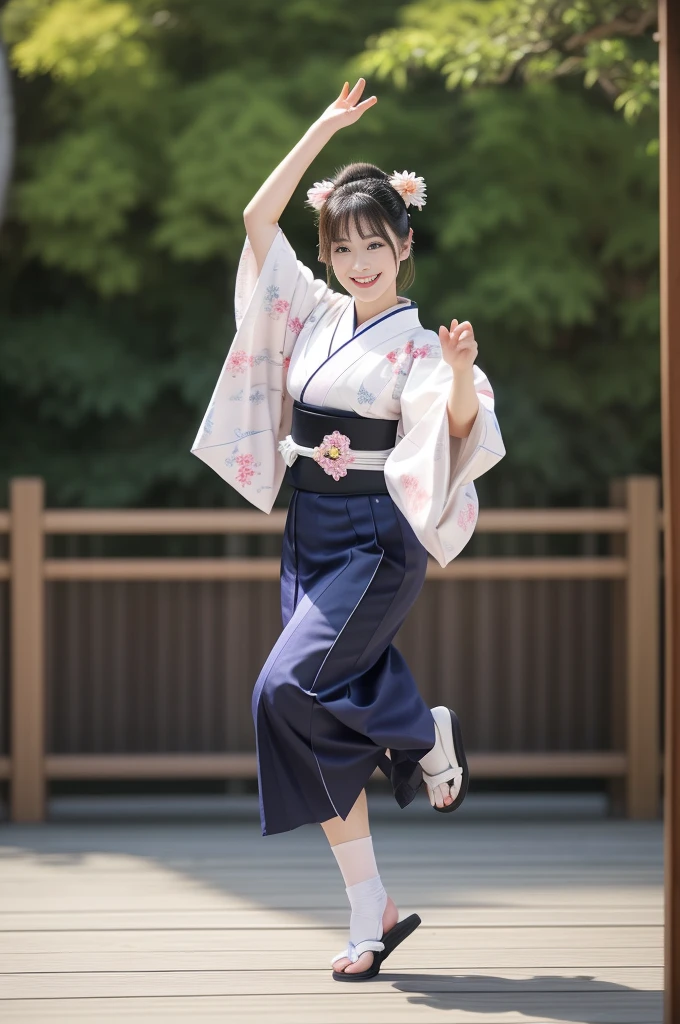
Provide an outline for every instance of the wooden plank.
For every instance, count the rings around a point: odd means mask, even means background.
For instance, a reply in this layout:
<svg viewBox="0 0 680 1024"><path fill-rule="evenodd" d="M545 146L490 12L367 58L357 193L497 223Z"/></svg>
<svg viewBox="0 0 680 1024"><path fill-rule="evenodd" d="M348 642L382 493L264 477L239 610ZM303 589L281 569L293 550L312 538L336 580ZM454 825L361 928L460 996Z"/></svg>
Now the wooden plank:
<svg viewBox="0 0 680 1024"><path fill-rule="evenodd" d="M25 999L35 995L36 985L43 998L163 996L248 995L266 979L268 993L327 996L331 970L328 956L325 964L317 969L280 969L251 963L250 969L235 969L225 966L219 970L112 971L64 974L44 972L37 981L34 975L0 975L0 999ZM466 975L455 969L453 951L448 965L437 970L418 965L418 991L437 993L480 993L486 996L494 992L511 994L521 986L535 996L541 992L554 996L555 980L549 969L537 968L530 971L507 969L499 976L489 969L478 968L473 975ZM558 988L573 995L608 993L615 987L629 992L658 992L662 984L662 970L654 967L593 968L586 978L578 967L562 969ZM386 967L385 981L395 977L395 970Z"/></svg>
<svg viewBox="0 0 680 1024"><path fill-rule="evenodd" d="M0 917L25 912L42 915L83 911L88 913L163 912L168 909L213 914L219 911L246 914L291 913L291 925L305 923L306 912L319 913L324 907L320 906L318 894L305 890L302 884L291 892L271 891L261 897L265 907L253 906L239 893L222 891L187 880L173 882L161 879L157 882L140 879L132 882L125 876L115 884L98 879L91 885L67 884L56 893L52 882L36 882L31 887L3 886ZM429 919L448 911L452 914L469 909L475 901L475 894L497 909L507 909L511 914L519 901L525 910L552 908L557 916L566 908L581 906L590 912L607 914L611 910L619 911L624 900L633 920L637 914L657 913L662 909L658 892L631 891L631 887L612 887L603 893L580 885L572 885L574 892L559 892L555 887L543 886L530 887L527 882L500 888L497 884L479 885L463 895L449 888L435 894L431 885L405 891L399 887L399 902L418 907L420 913ZM336 906L329 906L330 913Z"/></svg>
<svg viewBox="0 0 680 1024"><path fill-rule="evenodd" d="M0 971L9 971L14 957L24 957L27 964L34 957L93 955L109 956L148 954L203 954L263 951L290 951L292 938L296 950L315 951L327 944L340 948L346 937L346 927L311 926L287 930L262 928L258 930L190 929L167 930L163 929L0 932ZM511 956L525 959L514 962L517 967L533 962L534 954L542 953L568 966L578 962L604 966L609 963L649 965L661 963L663 954L663 929L661 925L651 927L565 928L559 925L536 928L483 928L472 926L463 929L456 922L436 929L423 923L409 940L408 948L445 953L449 942L459 956L466 956L470 962L481 952L488 958ZM582 951L574 960L570 950Z"/></svg>
<svg viewBox="0 0 680 1024"><path fill-rule="evenodd" d="M208 909L195 910L169 907L159 910L139 911L85 910L79 909L51 912L23 911L12 913L0 912L0 931L19 931L34 930L49 931L92 930L95 925L102 929L170 929L223 928L244 929L277 928L286 929L310 924L291 911ZM662 908L636 909L588 907L583 908L542 906L529 908L505 906L497 907L477 907L463 906L441 908L433 907L427 911L428 926L450 926L453 913L460 926L510 927L551 926L558 922L562 928L576 927L660 926L663 920ZM347 925L347 910L330 908L322 911L324 924L340 927ZM400 899L400 911L404 916L422 910L420 904L408 904Z"/></svg>
<svg viewBox="0 0 680 1024"><path fill-rule="evenodd" d="M43 482L38 479L27 478L12 480L10 493L11 507L11 618L10 720L12 768L11 773L11 818L18 822L35 822L43 820L45 812L44 745L45 715L44 654L44 588L42 575L43 539L41 522L43 503Z"/></svg>
<svg viewBox="0 0 680 1024"><path fill-rule="evenodd" d="M345 946L346 935L339 931L322 935L313 933L282 935L278 942L270 944L260 939L245 949L239 945L210 951L188 947L174 952L152 950L148 947L117 952L89 950L30 953L5 953L0 964L0 974L100 973L178 971L210 971L251 972L255 967L256 953L264 956L268 968L279 970L298 970L303 966L311 970L326 970L328 960ZM663 952L661 942L656 948L597 948L561 945L553 949L542 946L528 946L489 950L484 945L474 948L459 946L453 931L442 949L442 933L432 931L430 940L426 941L415 935L397 949L390 958L390 967L404 971L441 969L464 970L495 970L547 968L565 969L576 968L599 972L603 969L663 968Z"/></svg>
<svg viewBox="0 0 680 1024"><path fill-rule="evenodd" d="M94 534L115 535L131 534L135 535L156 534L220 534L243 533L250 534L283 533L287 511L278 508L268 514L250 510L220 509L81 509L57 510L46 510L44 517L44 530L50 534Z"/></svg>
<svg viewBox="0 0 680 1024"><path fill-rule="evenodd" d="M136 1024L160 1024L169 1021L215 1022L236 1021L240 1024L261 1024L268 1021L285 1024L356 1024L371 1021L397 1024L547 1024L557 1020L580 1024L661 1024L660 997L654 993L634 993L625 988L617 991L589 993L581 1012L575 1004L576 991L546 994L527 991L528 983L518 982L513 993L443 993L419 988L419 976L406 983L386 974L384 978L363 986L338 985L330 981L323 995L301 996L286 1000L279 994L268 996L255 991L248 996L158 997L101 999L94 996L87 999L0 1001L0 1015L6 1024L28 1021L33 1023L84 1021L88 1024L118 1024L122 1020ZM390 990L390 982L398 987L396 994Z"/></svg>
<svg viewBox="0 0 680 1024"><path fill-rule="evenodd" d="M680 377L680 10L677 1L659 0L660 131L660 278L661 300L661 397L663 464L663 503L666 520L665 549L665 717L665 736L666 766L665 770L666 874L666 950L665 1017L667 1024L680 1020L680 641L680 480L680 409L677 402Z"/></svg>
<svg viewBox="0 0 680 1024"><path fill-rule="evenodd" d="M51 534L239 534L283 533L287 510L275 509L269 514L247 510L219 509L78 509L62 510L45 510L43 520L45 532ZM628 515L626 509L565 509L482 509L476 527L476 532L547 533L622 533L628 530ZM0 532L3 520L0 512Z"/></svg>
<svg viewBox="0 0 680 1024"><path fill-rule="evenodd" d="M47 559L44 564L45 580L69 580L278 580L280 575L280 558L151 558L127 558ZM626 559L614 557L507 558L462 558L442 567L429 558L426 579L512 579L624 579L627 575Z"/></svg>

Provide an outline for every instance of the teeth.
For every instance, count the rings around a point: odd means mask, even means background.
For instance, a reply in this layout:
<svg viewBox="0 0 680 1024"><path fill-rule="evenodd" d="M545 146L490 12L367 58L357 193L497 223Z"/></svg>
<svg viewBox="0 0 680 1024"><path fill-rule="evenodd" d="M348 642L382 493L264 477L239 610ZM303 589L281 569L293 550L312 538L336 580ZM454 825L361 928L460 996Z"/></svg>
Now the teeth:
<svg viewBox="0 0 680 1024"><path fill-rule="evenodd" d="M354 278L354 280L358 283L368 283L372 281L377 279L378 274L368 278Z"/></svg>

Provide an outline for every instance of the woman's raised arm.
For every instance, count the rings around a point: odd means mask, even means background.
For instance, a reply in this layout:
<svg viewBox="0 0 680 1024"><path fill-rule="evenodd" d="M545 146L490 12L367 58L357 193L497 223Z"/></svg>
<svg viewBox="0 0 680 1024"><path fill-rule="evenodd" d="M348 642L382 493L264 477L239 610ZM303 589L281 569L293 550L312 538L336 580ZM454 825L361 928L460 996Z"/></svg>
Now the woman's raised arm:
<svg viewBox="0 0 680 1024"><path fill-rule="evenodd" d="M293 194L304 173L335 132L357 121L366 110L377 102L375 95L358 103L365 87L365 80L360 78L350 93L348 82L344 86L339 96L310 127L305 134L269 176L248 204L243 213L245 225L259 272L262 267L267 253L278 230L278 220Z"/></svg>

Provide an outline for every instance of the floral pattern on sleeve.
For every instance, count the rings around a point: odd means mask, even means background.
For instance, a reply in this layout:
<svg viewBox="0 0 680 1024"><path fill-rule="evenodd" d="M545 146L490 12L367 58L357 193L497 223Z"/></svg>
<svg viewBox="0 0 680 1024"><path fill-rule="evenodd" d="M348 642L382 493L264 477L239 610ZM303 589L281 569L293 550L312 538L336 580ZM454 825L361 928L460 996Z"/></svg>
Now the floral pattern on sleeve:
<svg viewBox="0 0 680 1024"><path fill-rule="evenodd" d="M304 326L304 322L297 317L293 317L288 320L287 328L294 334L298 336L302 330Z"/></svg>
<svg viewBox="0 0 680 1024"><path fill-rule="evenodd" d="M230 467L237 466L236 481L244 488L251 484L254 476L259 476L260 472L257 469L262 463L255 461L255 456L251 453L240 453L237 446L231 454L224 460L226 466Z"/></svg>
<svg viewBox="0 0 680 1024"><path fill-rule="evenodd" d="M265 311L272 320L278 320L283 314L289 312L290 304L287 300L279 298L279 287L272 284L266 289L263 307Z"/></svg>
<svg viewBox="0 0 680 1024"><path fill-rule="evenodd" d="M467 532L470 526L474 526L476 522L477 516L475 505L471 502L468 502L460 511L457 522L459 527L466 532Z"/></svg>
<svg viewBox="0 0 680 1024"><path fill-rule="evenodd" d="M414 347L414 342L410 339L403 347L395 349L387 353L385 358L393 365L392 372L396 379L392 394L392 399L398 399L402 391L411 366L414 360L429 357L433 352L435 346L427 344L419 347Z"/></svg>
<svg viewBox="0 0 680 1024"><path fill-rule="evenodd" d="M362 384L357 394L357 399L359 404L372 404L375 400L375 394L369 392L367 388Z"/></svg>
<svg viewBox="0 0 680 1024"><path fill-rule="evenodd" d="M234 376L244 373L250 368L256 366L265 361L281 365L280 361L272 359L268 349L264 348L256 355L249 354L246 350L242 349L232 350L229 354L226 364L226 371Z"/></svg>
<svg viewBox="0 0 680 1024"><path fill-rule="evenodd" d="M402 474L400 480L403 487L406 501L408 508L410 514L417 513L428 503L430 497L423 487L422 488L416 476L409 474Z"/></svg>

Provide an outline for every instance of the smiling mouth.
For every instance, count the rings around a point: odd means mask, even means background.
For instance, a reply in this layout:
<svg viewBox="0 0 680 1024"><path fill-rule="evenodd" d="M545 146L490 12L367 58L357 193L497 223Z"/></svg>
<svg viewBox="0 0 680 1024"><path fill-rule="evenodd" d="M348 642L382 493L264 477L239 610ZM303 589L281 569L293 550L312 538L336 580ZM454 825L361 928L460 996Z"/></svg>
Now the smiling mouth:
<svg viewBox="0 0 680 1024"><path fill-rule="evenodd" d="M364 278L358 278L352 277L351 279L358 287L363 288L367 288L372 286L382 274L380 273Z"/></svg>

